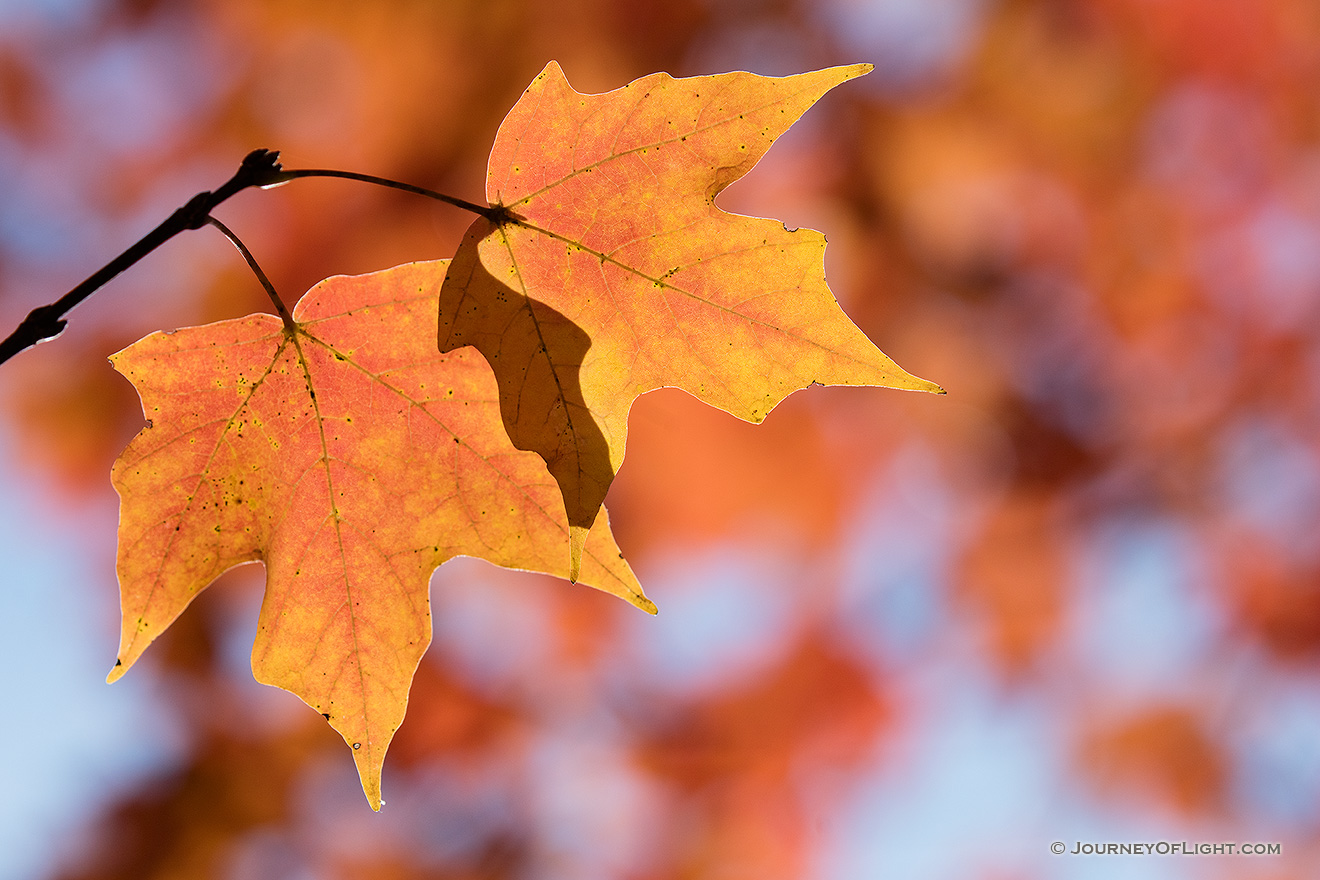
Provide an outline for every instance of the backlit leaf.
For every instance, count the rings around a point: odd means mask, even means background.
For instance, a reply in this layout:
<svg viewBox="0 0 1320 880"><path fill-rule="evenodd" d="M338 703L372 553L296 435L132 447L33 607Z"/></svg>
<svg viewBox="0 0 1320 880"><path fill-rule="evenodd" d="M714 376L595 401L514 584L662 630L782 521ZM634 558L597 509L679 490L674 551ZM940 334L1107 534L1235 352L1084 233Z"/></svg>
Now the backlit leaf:
<svg viewBox="0 0 1320 880"><path fill-rule="evenodd" d="M781 222L727 214L713 204L717 193L751 169L779 135L829 89L871 69L863 63L781 78L735 73L679 79L656 73L605 95L585 95L571 88L558 65L551 62L528 88L499 129L488 165L487 199L506 210L500 218L475 220L455 257L442 290L438 340L442 352L473 344L486 356L498 378L503 419L514 446L540 453L561 488L573 533L573 566L625 452L628 411L637 396L662 386L676 386L744 420L758 422L787 395L812 383L873 385L939 392L939 386L906 373L876 348L843 313L824 281L824 235L808 229L789 231Z"/></svg>
<svg viewBox="0 0 1320 880"><path fill-rule="evenodd" d="M308 293L295 308L296 333L287 333L278 317L259 315L149 336L113 356L112 363L139 389L148 423L116 462L112 479L122 499L118 559L123 621L119 658L109 680L118 679L202 589L227 568L255 559L266 563L267 583L252 660L256 679L291 691L321 713L351 746L368 800L378 810L380 769L386 749L405 712L410 681L431 637L428 586L433 569L455 555L473 555L503 566L567 575L563 546L569 531L558 493L539 458L511 447L501 426L495 382L487 365L471 352L438 353L432 340L437 295L447 262L413 263L370 275L327 279ZM603 520L589 539L582 580L653 612Z"/></svg>

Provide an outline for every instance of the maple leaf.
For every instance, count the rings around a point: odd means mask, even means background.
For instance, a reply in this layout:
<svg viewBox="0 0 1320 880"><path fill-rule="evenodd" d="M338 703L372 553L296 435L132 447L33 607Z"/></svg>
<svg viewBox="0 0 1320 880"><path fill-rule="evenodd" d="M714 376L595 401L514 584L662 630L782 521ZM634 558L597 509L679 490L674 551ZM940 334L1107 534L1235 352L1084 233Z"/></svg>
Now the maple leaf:
<svg viewBox="0 0 1320 880"><path fill-rule="evenodd" d="M571 528L571 570L576 573L585 539L625 453L628 410L637 396L659 387L676 386L742 419L759 423L787 394L812 384L878 385L942 393L939 386L906 373L874 346L841 310L823 278L824 235L809 229L790 231L777 221L729 214L714 206L715 195L753 167L777 137L830 88L872 69L863 63L775 79L743 72L679 79L658 72L604 95L579 94L553 61L536 78L500 126L489 161L486 198L502 212L475 220L467 232L441 289L438 340L442 352L472 344L486 357L498 378L503 421L514 446L541 454L562 492Z"/></svg>
<svg viewBox="0 0 1320 880"><path fill-rule="evenodd" d="M439 353L432 342L437 296L448 261L409 264L365 276L328 278L296 305L291 332L274 316L263 314L149 336L111 357L113 365L137 387L148 423L113 465L112 480L121 497L118 560L123 620L119 658L108 679L117 680L205 587L223 571L251 559L266 563L267 583L251 662L256 680L289 690L320 712L351 747L369 803L379 810L381 765L390 740L404 717L410 682L431 637L428 582L434 568L457 554L477 556L503 566L567 574L562 548L569 529L557 490L539 457L511 447L500 422L495 381L488 366L472 352ZM602 518L589 543L583 581L654 613Z"/></svg>

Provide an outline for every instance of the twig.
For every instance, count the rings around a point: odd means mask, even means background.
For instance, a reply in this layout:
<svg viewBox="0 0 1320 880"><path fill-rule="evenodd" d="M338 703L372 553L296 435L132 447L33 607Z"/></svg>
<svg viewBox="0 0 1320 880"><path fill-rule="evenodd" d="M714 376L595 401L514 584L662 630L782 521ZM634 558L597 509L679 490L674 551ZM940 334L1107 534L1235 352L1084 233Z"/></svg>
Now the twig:
<svg viewBox="0 0 1320 880"><path fill-rule="evenodd" d="M0 364L23 350L60 334L66 325L65 314L111 280L177 234L206 224L210 211L233 195L249 187L270 185L270 176L279 171L278 152L261 149L251 152L243 160L238 171L216 191L200 192L154 229L114 259L53 303L33 309L12 333L0 343Z"/></svg>
<svg viewBox="0 0 1320 880"><path fill-rule="evenodd" d="M430 190L383 178L351 172L320 169L283 170L280 164L278 151L259 149L248 154L233 177L216 190L199 193L158 226L114 259L53 303L33 309L11 334L0 343L0 364L33 345L58 336L66 326L65 316L71 309L161 245L181 232L198 228L211 223L225 232L244 254L280 307L277 298L242 244L210 215L213 209L240 191L253 187L270 188L303 177L335 177L365 182L415 193L479 214L496 223L509 218L508 212L501 207L483 206ZM290 324L286 309L280 315Z"/></svg>

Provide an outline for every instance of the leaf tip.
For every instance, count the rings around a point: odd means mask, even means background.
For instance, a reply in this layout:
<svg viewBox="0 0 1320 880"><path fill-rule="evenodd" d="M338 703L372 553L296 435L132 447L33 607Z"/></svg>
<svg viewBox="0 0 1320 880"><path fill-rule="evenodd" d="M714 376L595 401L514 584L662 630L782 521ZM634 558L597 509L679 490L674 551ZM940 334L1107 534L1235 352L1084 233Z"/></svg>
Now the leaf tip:
<svg viewBox="0 0 1320 880"><path fill-rule="evenodd" d="M888 387L904 390L921 392L939 395L947 394L946 388L934 382L920 377L898 368L898 374L884 384Z"/></svg>
<svg viewBox="0 0 1320 880"><path fill-rule="evenodd" d="M106 681L107 684L112 684L122 677L128 667L124 665L121 658L117 658L116 662L114 666L107 676Z"/></svg>
<svg viewBox="0 0 1320 880"><path fill-rule="evenodd" d="M589 529L585 527L571 525L569 530L570 534L570 560L568 580L575 585L580 577L582 558Z"/></svg>
<svg viewBox="0 0 1320 880"><path fill-rule="evenodd" d="M540 73L533 81L532 85L539 83L542 79L550 78L566 82L566 76L563 71L562 67L556 60L552 59L545 66ZM533 86L528 86L529 91Z"/></svg>
<svg viewBox="0 0 1320 880"><path fill-rule="evenodd" d="M356 761L357 756L355 754L355 763L358 763L358 768L363 790L370 807L374 812L379 812L384 803L381 794L381 768L378 762L374 767L368 766Z"/></svg>

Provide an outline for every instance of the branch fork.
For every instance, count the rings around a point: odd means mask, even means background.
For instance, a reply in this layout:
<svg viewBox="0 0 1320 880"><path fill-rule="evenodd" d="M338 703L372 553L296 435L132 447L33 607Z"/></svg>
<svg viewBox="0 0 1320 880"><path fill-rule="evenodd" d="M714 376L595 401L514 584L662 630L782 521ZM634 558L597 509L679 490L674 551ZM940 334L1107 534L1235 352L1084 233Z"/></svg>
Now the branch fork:
<svg viewBox="0 0 1320 880"><path fill-rule="evenodd" d="M256 266L251 255L233 233L211 216L213 210L234 195L248 188L271 188L303 177L333 177L361 181L419 194L486 217L494 223L506 215L502 208L480 205L420 187L370 175L327 169L282 169L278 151L258 149L245 156L236 173L216 190L198 193L158 226L55 302L34 308L10 335L0 342L0 364L27 348L61 335L67 324L66 314L96 291L160 246L181 232L214 224L236 245L272 297L287 326L291 321L269 282Z"/></svg>

